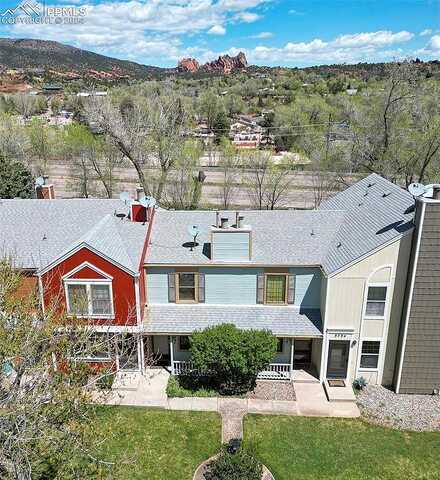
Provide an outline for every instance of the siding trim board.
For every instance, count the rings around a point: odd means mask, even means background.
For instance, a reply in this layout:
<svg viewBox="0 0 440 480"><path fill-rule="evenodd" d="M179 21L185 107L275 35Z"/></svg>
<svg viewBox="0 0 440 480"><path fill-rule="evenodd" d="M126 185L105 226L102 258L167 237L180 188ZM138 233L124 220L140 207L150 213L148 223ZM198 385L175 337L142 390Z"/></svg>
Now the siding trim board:
<svg viewBox="0 0 440 480"><path fill-rule="evenodd" d="M407 303L404 325L403 335L398 369L396 389L396 393L400 393L401 378L402 374L405 350L407 338L409 321L416 274L418 260L422 235L426 204L422 202L422 208L419 226L417 230L416 245L412 269L411 274L410 286Z"/></svg>

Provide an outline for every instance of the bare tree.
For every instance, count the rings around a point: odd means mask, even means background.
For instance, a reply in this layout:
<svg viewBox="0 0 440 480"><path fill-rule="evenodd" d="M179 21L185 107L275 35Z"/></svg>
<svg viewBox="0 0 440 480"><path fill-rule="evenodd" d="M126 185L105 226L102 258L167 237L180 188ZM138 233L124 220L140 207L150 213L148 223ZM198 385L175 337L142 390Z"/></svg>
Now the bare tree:
<svg viewBox="0 0 440 480"><path fill-rule="evenodd" d="M241 163L241 159L235 147L226 139L222 139L220 147L221 151L220 154L221 156L218 165L222 175L219 190L219 195L221 203L221 207L226 210L230 208L238 188L238 179L237 177L240 171Z"/></svg>
<svg viewBox="0 0 440 480"><path fill-rule="evenodd" d="M167 181L168 174L173 167L184 140L186 117L183 103L179 97L162 95L153 92L147 99L128 99L118 106L113 104L110 100L93 99L85 104L85 110L90 126L108 135L126 158L128 158L136 170L140 182L147 194L154 195L160 203ZM145 175L146 168L159 168L159 175Z"/></svg>
<svg viewBox="0 0 440 480"><path fill-rule="evenodd" d="M201 195L201 190L204 179L198 169L200 164L200 158L202 151L200 144L194 141L187 141L175 161L173 169L169 173L168 180L165 185L162 197L162 202L167 208L180 209L194 209L198 207Z"/></svg>
<svg viewBox="0 0 440 480"><path fill-rule="evenodd" d="M30 480L34 478L56 478L71 479L100 477L108 478L118 466L106 460L99 451L100 445L104 440L96 431L94 424L97 419L97 405L92 402L96 395L101 401L113 393L108 389L114 376L114 360L115 348L119 353L119 358L128 362L133 358L133 337L128 334L105 332L98 334L89 327L91 320L67 317L60 311L58 298L42 312L37 293L25 293L20 287L23 278L11 266L10 261L2 260L0 266L0 395L0 478L15 480ZM85 359L108 357L107 368L93 369ZM114 433L110 430L106 435L112 437Z"/></svg>

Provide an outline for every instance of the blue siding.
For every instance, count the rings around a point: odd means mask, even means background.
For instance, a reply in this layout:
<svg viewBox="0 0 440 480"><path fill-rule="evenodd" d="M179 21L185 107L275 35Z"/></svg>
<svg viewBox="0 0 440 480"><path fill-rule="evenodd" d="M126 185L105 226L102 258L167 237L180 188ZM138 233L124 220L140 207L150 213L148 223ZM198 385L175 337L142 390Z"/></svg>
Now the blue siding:
<svg viewBox="0 0 440 480"><path fill-rule="evenodd" d="M295 275L295 305L307 308L320 308L321 284L321 271L317 268L298 267L296 268L290 268L289 271Z"/></svg>
<svg viewBox="0 0 440 480"><path fill-rule="evenodd" d="M220 261L249 261L249 248L250 232L237 232L231 231L229 232L213 232L212 237L213 260Z"/></svg>
<svg viewBox="0 0 440 480"><path fill-rule="evenodd" d="M263 268L227 267L205 267L198 270L205 274L205 300L207 304L231 304L252 305L256 304L256 287L257 281L256 276L264 272ZM295 275L295 305L307 308L320 308L321 282L321 274L318 268L297 267L288 270ZM151 267L147 269L147 302L152 304L163 303L168 303L168 273L175 270L172 268Z"/></svg>
<svg viewBox="0 0 440 480"><path fill-rule="evenodd" d="M262 273L263 269L253 268L238 268L232 267L230 268L210 268L200 269L201 272L205 273L205 299L206 303L217 304L240 304L249 305L256 304L256 278L257 274Z"/></svg>
<svg viewBox="0 0 440 480"><path fill-rule="evenodd" d="M147 268L147 277L146 281L147 285L147 303L159 304L164 303L168 303L168 273L175 270L172 268L153 268Z"/></svg>

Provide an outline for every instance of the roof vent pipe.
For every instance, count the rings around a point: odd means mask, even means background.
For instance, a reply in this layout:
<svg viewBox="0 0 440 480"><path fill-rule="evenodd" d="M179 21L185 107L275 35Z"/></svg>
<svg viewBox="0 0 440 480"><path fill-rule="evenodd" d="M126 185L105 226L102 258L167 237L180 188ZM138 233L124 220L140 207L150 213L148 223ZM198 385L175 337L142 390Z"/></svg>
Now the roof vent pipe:
<svg viewBox="0 0 440 480"><path fill-rule="evenodd" d="M235 227L238 228L239 228L239 211L236 211L235 214Z"/></svg>
<svg viewBox="0 0 440 480"><path fill-rule="evenodd" d="M220 214L217 210L216 212L216 216L215 225L218 229L220 227L220 223L219 218L220 218Z"/></svg>
<svg viewBox="0 0 440 480"><path fill-rule="evenodd" d="M144 195L145 197L144 188L142 186L138 186L137 188L136 186L136 192L135 197L136 201L139 201Z"/></svg>
<svg viewBox="0 0 440 480"><path fill-rule="evenodd" d="M438 200L440 200L440 185L437 185L437 184L433 186L433 193L432 198Z"/></svg>
<svg viewBox="0 0 440 480"><path fill-rule="evenodd" d="M244 216L238 216L237 227L238 228L244 228Z"/></svg>
<svg viewBox="0 0 440 480"><path fill-rule="evenodd" d="M220 228L224 229L227 228L228 228L229 224L229 219L227 217L223 217L220 219L221 223Z"/></svg>

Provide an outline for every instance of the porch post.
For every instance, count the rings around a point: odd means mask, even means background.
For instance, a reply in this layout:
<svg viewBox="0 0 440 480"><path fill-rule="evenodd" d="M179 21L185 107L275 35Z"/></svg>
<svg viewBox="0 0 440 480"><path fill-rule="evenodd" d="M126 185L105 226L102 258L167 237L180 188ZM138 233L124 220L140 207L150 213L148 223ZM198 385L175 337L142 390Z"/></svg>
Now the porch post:
<svg viewBox="0 0 440 480"><path fill-rule="evenodd" d="M291 345L290 354L290 380L292 381L294 376L293 374L294 356L294 340L292 337L290 340Z"/></svg>
<svg viewBox="0 0 440 480"><path fill-rule="evenodd" d="M170 354L171 370L171 374L174 375L174 345L173 336L169 336L169 342Z"/></svg>

